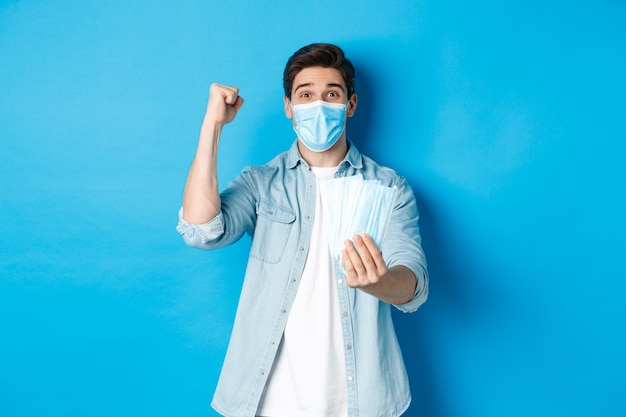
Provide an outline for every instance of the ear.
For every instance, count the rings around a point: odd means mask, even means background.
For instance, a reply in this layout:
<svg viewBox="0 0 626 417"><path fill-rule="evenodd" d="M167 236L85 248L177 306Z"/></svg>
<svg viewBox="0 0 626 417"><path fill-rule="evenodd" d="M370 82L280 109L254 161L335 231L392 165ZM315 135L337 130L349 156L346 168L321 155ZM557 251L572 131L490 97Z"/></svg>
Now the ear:
<svg viewBox="0 0 626 417"><path fill-rule="evenodd" d="M293 115L292 109L291 107L289 98L286 96L284 96L284 110L287 118L292 119Z"/></svg>
<svg viewBox="0 0 626 417"><path fill-rule="evenodd" d="M358 99L356 94L352 94L347 104L347 117L352 117L356 111Z"/></svg>

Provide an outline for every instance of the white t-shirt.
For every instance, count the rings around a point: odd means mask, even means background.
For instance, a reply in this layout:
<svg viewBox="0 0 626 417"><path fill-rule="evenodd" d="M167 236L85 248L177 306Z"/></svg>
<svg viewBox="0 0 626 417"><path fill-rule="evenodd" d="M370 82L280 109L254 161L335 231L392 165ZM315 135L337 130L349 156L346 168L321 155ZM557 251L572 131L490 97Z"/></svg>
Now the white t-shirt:
<svg viewBox="0 0 626 417"><path fill-rule="evenodd" d="M275 361L257 411L257 416L280 417L341 417L347 415L347 394L345 378L345 361L337 292L330 253L325 221L321 208L321 199L318 187L310 247L300 283ZM333 178L337 168L311 167L312 172L316 175L318 181Z"/></svg>

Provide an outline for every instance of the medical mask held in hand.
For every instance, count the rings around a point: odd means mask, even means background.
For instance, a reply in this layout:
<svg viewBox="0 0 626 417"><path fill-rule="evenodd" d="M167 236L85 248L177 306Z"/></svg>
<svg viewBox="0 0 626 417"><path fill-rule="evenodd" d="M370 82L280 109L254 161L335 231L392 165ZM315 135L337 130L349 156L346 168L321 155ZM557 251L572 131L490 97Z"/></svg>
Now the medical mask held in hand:
<svg viewBox="0 0 626 417"><path fill-rule="evenodd" d="M296 123L294 129L302 143L310 150L316 152L322 152L327 150L333 146L338 140L343 132L345 126L344 124L346 117L347 104L337 103L329 103L321 100L310 103L295 105L291 105Z"/></svg>
<svg viewBox="0 0 626 417"><path fill-rule="evenodd" d="M319 185L322 199L322 209L328 222L329 232L329 244L332 257L339 260L346 239L352 239L353 235L359 233L367 233L380 250L382 245L388 224L390 220L397 190L395 187L388 187L375 180L363 180L361 175L350 176L321 181Z"/></svg>

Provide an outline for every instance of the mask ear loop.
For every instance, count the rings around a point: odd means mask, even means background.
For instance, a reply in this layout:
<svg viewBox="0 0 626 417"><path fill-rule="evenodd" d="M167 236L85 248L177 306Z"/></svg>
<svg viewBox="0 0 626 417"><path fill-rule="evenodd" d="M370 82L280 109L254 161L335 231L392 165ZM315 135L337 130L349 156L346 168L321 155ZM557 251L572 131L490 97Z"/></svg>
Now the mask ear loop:
<svg viewBox="0 0 626 417"><path fill-rule="evenodd" d="M294 108L294 106L291 100L292 99L288 99L289 106L291 110L291 117L296 123L297 124L296 116L296 112Z"/></svg>

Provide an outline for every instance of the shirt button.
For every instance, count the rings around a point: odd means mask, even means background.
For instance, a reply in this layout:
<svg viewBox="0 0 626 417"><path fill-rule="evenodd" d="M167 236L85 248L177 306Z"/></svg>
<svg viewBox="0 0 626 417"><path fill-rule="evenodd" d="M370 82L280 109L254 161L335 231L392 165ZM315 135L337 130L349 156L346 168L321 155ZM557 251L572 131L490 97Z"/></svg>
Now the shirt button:
<svg viewBox="0 0 626 417"><path fill-rule="evenodd" d="M337 283L338 281L338 284L342 284L343 280L342 282L342 279L338 279Z"/></svg>
<svg viewBox="0 0 626 417"><path fill-rule="evenodd" d="M299 249L301 252L304 251L304 247L300 247Z"/></svg>
<svg viewBox="0 0 626 417"><path fill-rule="evenodd" d="M346 311L343 311L342 314L342 316L346 317L348 314Z"/></svg>
<svg viewBox="0 0 626 417"><path fill-rule="evenodd" d="M346 347L347 350L351 350L352 348L350 344L349 343Z"/></svg>
<svg viewBox="0 0 626 417"><path fill-rule="evenodd" d="M349 376L347 377L348 381L352 381L353 379L353 377L351 376Z"/></svg>
<svg viewBox="0 0 626 417"><path fill-rule="evenodd" d="M285 314L286 313L286 309L283 308L281 311L281 313Z"/></svg>

